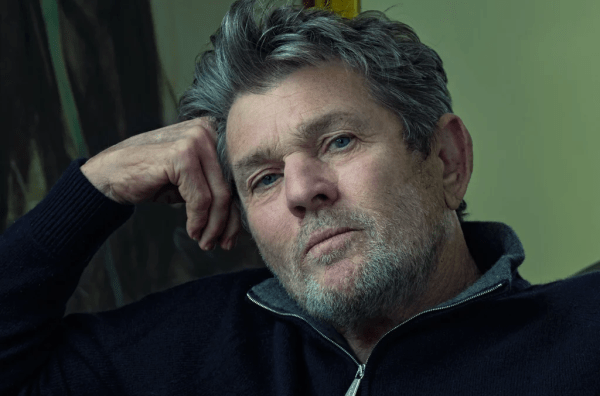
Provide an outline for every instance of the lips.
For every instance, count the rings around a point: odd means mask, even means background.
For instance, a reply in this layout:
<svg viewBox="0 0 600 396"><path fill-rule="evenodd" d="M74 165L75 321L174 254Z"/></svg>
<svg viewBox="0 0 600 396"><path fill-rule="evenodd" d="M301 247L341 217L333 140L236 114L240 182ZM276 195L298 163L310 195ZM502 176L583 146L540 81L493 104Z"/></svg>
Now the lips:
<svg viewBox="0 0 600 396"><path fill-rule="evenodd" d="M311 249L316 245L330 238L340 234L352 231L356 229L344 227L346 228L332 228L314 232L310 237L308 242L303 252L303 256L306 256Z"/></svg>

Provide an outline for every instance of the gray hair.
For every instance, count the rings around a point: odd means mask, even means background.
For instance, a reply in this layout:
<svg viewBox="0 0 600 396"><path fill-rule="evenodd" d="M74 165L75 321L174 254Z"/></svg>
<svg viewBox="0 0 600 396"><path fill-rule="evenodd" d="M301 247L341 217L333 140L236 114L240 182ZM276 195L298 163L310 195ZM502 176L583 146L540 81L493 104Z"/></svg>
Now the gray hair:
<svg viewBox="0 0 600 396"><path fill-rule="evenodd" d="M261 94L275 87L277 83L302 67L321 65L326 62L340 60L365 78L373 99L397 115L403 126L403 139L409 151L418 155L425 161L435 144L435 130L438 119L445 113L452 113L451 100L442 60L435 51L422 43L411 27L398 21L392 21L381 11L366 11L351 19L346 19L330 11L287 4L276 8L270 6L255 12L256 0L238 0L231 6L220 27L210 38L213 48L200 54L196 64L194 81L181 98L179 106L179 121L209 116L216 129L218 159L225 179L229 184L234 201L242 211L244 227L248 228L247 220L235 184L226 148L226 122L229 111L236 97L246 93ZM466 203L464 199L456 211L461 224L465 215Z"/></svg>

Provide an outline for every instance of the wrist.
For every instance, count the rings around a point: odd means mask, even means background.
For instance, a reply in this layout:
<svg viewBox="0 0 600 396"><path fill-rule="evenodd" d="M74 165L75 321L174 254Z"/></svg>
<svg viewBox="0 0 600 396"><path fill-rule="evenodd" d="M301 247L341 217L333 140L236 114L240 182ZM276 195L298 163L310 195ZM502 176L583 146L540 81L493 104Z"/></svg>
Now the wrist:
<svg viewBox="0 0 600 396"><path fill-rule="evenodd" d="M99 175L99 173L95 171L89 160L80 167L80 171L95 188L108 198L116 202L118 201L112 197L110 193L110 189L109 184L106 180L106 178Z"/></svg>

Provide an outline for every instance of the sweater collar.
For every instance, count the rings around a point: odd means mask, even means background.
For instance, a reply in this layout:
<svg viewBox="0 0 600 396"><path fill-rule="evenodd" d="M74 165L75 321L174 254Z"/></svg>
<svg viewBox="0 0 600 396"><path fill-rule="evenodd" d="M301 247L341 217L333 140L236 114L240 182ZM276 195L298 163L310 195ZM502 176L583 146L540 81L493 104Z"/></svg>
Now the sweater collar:
<svg viewBox="0 0 600 396"><path fill-rule="evenodd" d="M523 280L517 270L525 258L523 246L513 229L507 225L499 222L462 222L462 228L465 240L473 258L483 274L477 281L455 297L440 304L436 307L448 306L469 298L483 291L502 283L509 285L509 290L513 288L523 289L530 286L529 282ZM323 323L307 314L288 294L275 276L256 285L248 292L248 296L267 308L280 314L299 317L309 323L324 334L340 343L344 344L345 342L332 326Z"/></svg>

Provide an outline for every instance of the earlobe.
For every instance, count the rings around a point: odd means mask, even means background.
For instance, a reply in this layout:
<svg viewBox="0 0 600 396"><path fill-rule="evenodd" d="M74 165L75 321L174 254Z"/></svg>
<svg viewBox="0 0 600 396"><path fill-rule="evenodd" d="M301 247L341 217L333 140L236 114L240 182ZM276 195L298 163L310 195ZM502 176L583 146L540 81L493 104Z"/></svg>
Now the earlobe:
<svg viewBox="0 0 600 396"><path fill-rule="evenodd" d="M439 158L442 160L444 168L443 173L443 182L444 194L447 206L452 210L457 209L466 193L468 185L473 169L473 155L472 140L470 134L459 117L451 113L447 113L442 116L438 122L437 126Z"/></svg>

